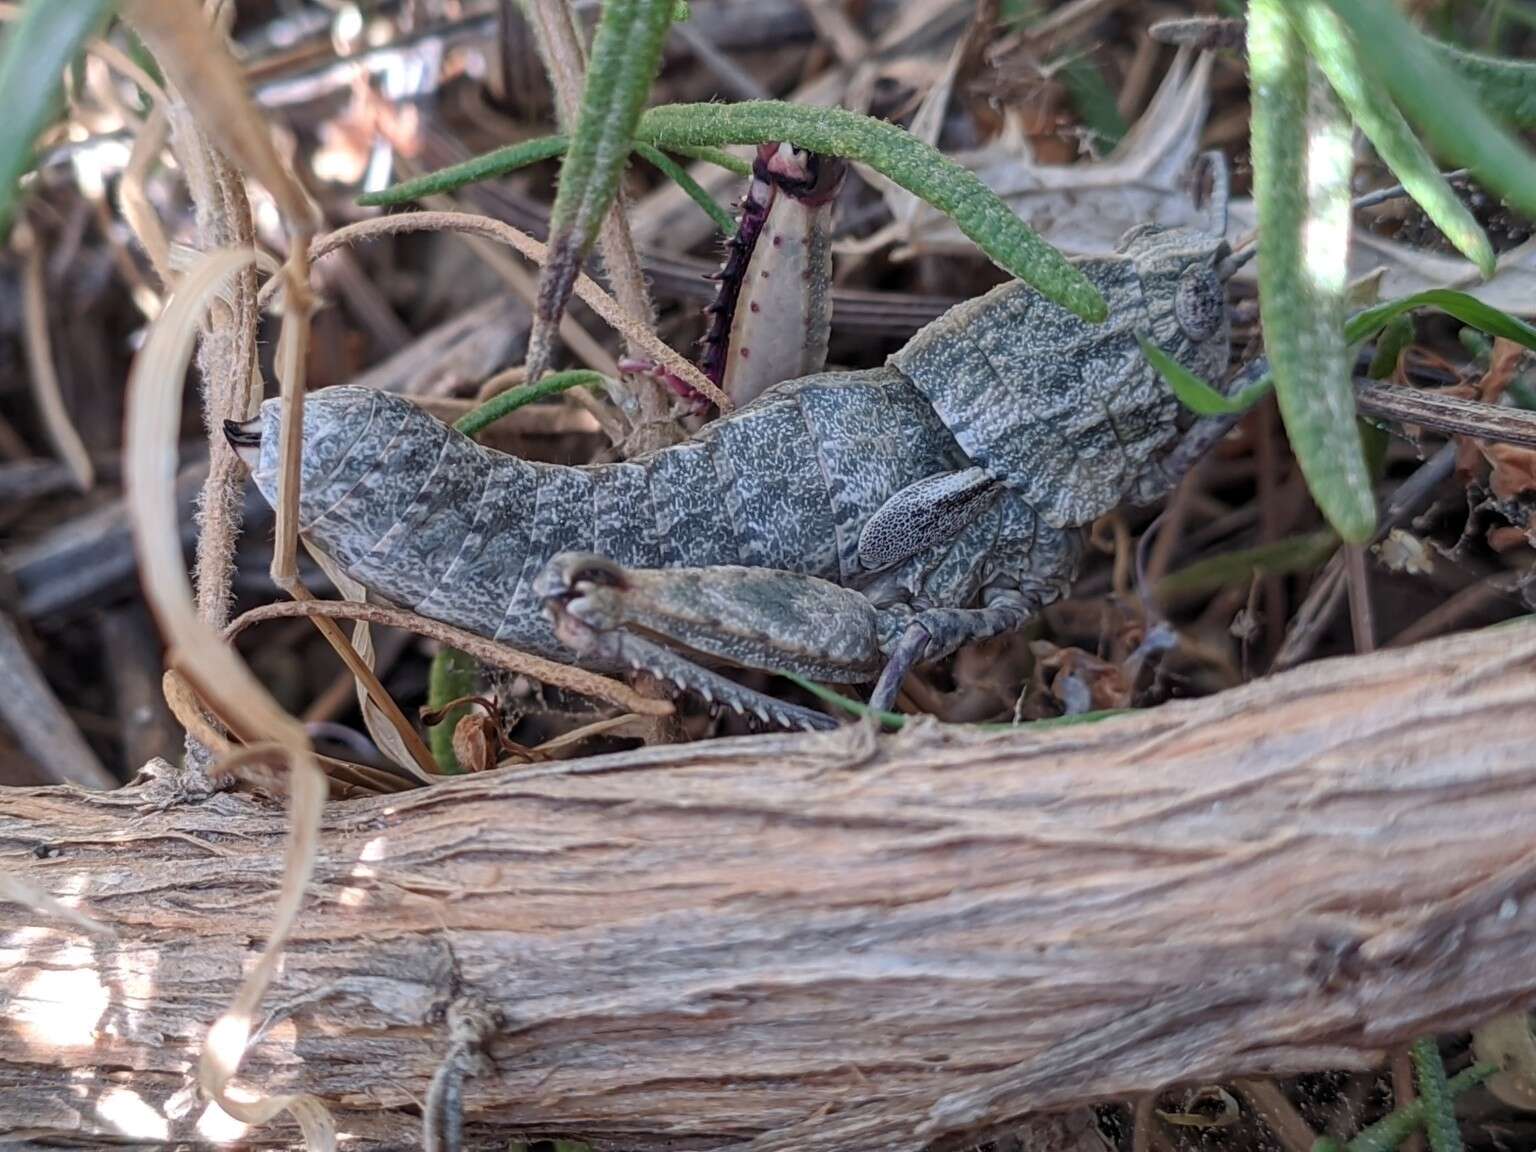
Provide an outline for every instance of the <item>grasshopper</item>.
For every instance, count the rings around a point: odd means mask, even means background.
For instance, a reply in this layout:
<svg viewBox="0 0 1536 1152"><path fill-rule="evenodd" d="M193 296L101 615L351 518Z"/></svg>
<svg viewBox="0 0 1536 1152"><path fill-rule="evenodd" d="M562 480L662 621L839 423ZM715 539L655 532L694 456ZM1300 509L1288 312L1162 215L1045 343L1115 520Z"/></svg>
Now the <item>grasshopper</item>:
<svg viewBox="0 0 1536 1152"><path fill-rule="evenodd" d="M529 462L484 448L398 396L348 386L318 391L306 403L299 530L380 598L518 647L601 670L639 669L716 702L784 726L829 727L829 716L747 689L714 669L731 665L848 684L875 682L870 705L889 709L909 669L973 641L1017 630L1069 588L1078 568L1086 526L1123 502L1147 503L1165 494L1178 477L1170 464L1183 432L1179 403L1142 353L1137 337L1149 339L1203 380L1221 380L1228 366L1230 336L1224 284L1237 264L1220 234L1143 224L1125 234L1115 255L1076 261L1110 305L1108 321L1090 325L1016 281L952 308L876 369L816 373L781 382L677 444L623 462L572 467ZM265 499L276 502L280 408L269 399L255 421L228 429Z"/></svg>

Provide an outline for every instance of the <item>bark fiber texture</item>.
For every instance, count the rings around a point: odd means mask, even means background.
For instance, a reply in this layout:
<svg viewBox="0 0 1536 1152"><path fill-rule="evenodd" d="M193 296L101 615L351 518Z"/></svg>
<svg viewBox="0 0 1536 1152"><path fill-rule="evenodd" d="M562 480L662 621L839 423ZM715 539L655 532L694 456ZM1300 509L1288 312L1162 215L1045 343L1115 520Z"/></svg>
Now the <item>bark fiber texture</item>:
<svg viewBox="0 0 1536 1152"><path fill-rule="evenodd" d="M446 1048L445 1008L456 995L500 1014L486 1070L464 1083L466 1147L503 1147L516 1133L571 1134L610 1148L839 1152L951 1145L1024 1116L1186 1081L1377 1064L1384 1049L1437 1029L1463 1028L1536 995L1536 627L1521 625L1294 671L1218 696L1090 725L995 734L923 724L882 739L864 729L715 741L481 775L410 794L330 806L315 881L242 1075L269 1087L302 1088L327 1100L352 1148L418 1147L416 1109ZM0 792L0 868L113 926L116 940L89 937L41 912L0 904L0 1138L30 1134L88 1148L126 1137L195 1142L204 1107L190 1086L200 1044L263 942L281 868L285 821L279 804L233 793L161 809L141 785L106 794L59 787ZM252 1147L290 1145L297 1130L279 1125L247 1134Z"/></svg>

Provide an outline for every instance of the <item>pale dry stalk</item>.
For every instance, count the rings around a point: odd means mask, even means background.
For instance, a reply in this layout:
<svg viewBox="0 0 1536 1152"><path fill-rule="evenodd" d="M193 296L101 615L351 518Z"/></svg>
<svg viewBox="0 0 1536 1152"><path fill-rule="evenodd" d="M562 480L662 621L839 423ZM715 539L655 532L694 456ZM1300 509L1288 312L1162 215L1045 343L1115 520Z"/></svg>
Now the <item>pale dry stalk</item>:
<svg viewBox="0 0 1536 1152"><path fill-rule="evenodd" d="M485 1048L494 1066L465 1087L465 1147L491 1146L511 1132L581 1138L605 1148L839 1152L959 1147L1022 1116L1183 1085L1321 1069L1378 1068L1405 1039L1474 1026L1536 997L1536 770L1536 627L1524 624L1364 657L1320 662L1227 692L1085 726L995 733L926 724L881 740L866 730L712 741L480 774L404 794L331 805L324 811L315 905L300 918L271 991L281 1010L246 1059L249 1074L324 1093L356 1150L417 1146L421 1104L453 1041L442 1009L462 994L501 1016ZM226 794L216 804L147 811L140 789L102 794L47 788L0 791L0 868L50 895L80 895L80 910L118 931L116 943L83 945L65 925L33 914L7 977L17 990L65 979L100 992L100 1023L56 1035L45 1003L22 993L0 1035L0 1129L83 1149L122 1141L83 1069L119 1068L110 1089L133 1091L163 1123L160 1145L196 1141L197 1112L173 1106L198 1035L186 1023L219 1013L265 927L281 866L282 820L260 798ZM259 1128L242 1145L275 1149L292 1131ZM40 840L63 849L55 860L31 855Z"/></svg>

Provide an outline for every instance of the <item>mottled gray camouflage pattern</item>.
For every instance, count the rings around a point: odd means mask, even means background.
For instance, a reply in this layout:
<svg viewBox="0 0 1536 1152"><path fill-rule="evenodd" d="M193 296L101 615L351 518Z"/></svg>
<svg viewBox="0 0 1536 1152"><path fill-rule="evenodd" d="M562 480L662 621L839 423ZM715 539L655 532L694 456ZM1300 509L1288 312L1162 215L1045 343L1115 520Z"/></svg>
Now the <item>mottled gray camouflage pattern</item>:
<svg viewBox="0 0 1536 1152"><path fill-rule="evenodd" d="M1127 235L1121 257L1079 263L1111 306L1107 324L1088 325L1016 282L961 305L918 333L883 369L825 373L786 381L682 443L623 463L572 467L531 463L484 448L397 396L355 388L324 389L306 402L301 521L305 536L383 599L528 650L605 668L628 663L776 719L810 724L824 718L767 700L699 668L698 658L853 682L869 680L905 636L920 658L935 658L969 640L1015 628L1068 587L1078 567L1082 528L1126 499L1153 499L1166 481L1153 465L1178 437L1178 403L1139 351L1135 335L1145 334L1203 379L1219 379L1227 364L1229 338L1223 286L1214 268L1226 245L1202 233L1145 228ZM279 407L267 402L255 479L265 497L275 500Z"/></svg>

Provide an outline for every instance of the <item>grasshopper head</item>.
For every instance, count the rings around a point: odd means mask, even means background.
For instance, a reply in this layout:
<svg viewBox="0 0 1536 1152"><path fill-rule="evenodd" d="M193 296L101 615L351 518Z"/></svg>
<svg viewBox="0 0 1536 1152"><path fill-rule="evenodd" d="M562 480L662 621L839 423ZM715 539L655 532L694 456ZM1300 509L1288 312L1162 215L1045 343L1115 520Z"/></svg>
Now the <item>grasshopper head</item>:
<svg viewBox="0 0 1536 1152"><path fill-rule="evenodd" d="M1228 367L1230 334L1225 290L1231 251L1225 239L1196 229L1143 225L1128 232L1119 243L1120 250L1134 262L1148 310L1151 339L1196 375L1218 387Z"/></svg>

